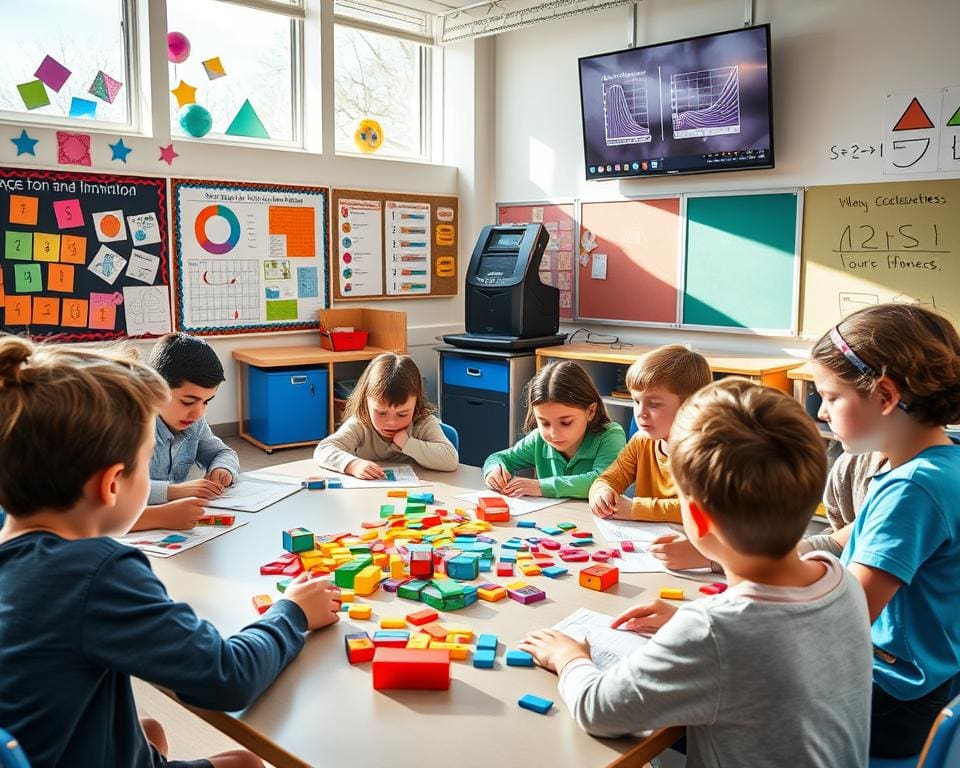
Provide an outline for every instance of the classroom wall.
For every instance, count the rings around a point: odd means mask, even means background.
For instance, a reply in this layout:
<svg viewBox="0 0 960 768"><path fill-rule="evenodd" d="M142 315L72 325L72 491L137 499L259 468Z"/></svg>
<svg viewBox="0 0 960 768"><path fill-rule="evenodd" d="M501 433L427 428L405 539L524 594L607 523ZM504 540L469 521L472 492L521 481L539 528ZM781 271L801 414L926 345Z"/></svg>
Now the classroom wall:
<svg viewBox="0 0 960 768"><path fill-rule="evenodd" d="M123 138L132 149L127 165L103 160L105 141L114 142L117 134L90 132L94 137L94 165L88 169L57 166L55 128L29 127L30 136L40 139L36 158L15 158L14 146L5 140L0 146L0 165L55 168L82 171L254 181L460 195L460 271L465 270L474 236L482 224L475 189L485 189L491 182L492 146L489 140L474 140L479 119L481 134L492 135L492 117L488 110L477 110L476 90L485 89L483 104L491 102L493 41L468 42L436 52L435 105L449 118L438 122L441 136L435 136L436 162L431 164L334 155L331 134L324 137L322 149L314 139L310 152L179 139L173 141L179 156L170 167L159 161L159 146L169 143L168 105L161 88L144 94L153 115L145 130L153 136ZM408 318L409 350L423 372L431 398L436 396L437 337L463 329L463 292L452 298L336 303L337 307L361 306L406 311ZM230 353L239 347L320 344L317 333L274 333L208 338L225 366L226 380L206 413L209 423L234 429L237 420L236 369ZM166 5L162 0L151 0L149 5L152 48L150 60L144 62L158 78L166 79L165 40ZM332 3L323 3L320 48L332 62ZM323 113L332 117L332 96L325 93ZM319 62L308 62L307 88L312 87L309 70L318 71ZM151 341L135 342L142 355L152 347ZM6 125L1 133L15 135L20 126ZM487 207L491 192L485 192L483 207ZM317 126L318 114L307 116ZM319 0L308 0L314 9Z"/></svg>
<svg viewBox="0 0 960 768"><path fill-rule="evenodd" d="M889 0L755 0L754 24L771 22L776 169L626 181L586 182L584 176L577 57L627 48L629 6L551 22L496 36L494 198L500 202L558 199L608 200L630 195L782 188L796 186L944 177L948 174L883 177L879 158L829 160L831 145L878 145L881 140L885 94L902 90L960 85L960 58L957 54L956 31L960 26L960 4L954 0L921 0L911 3ZM744 22L743 0L646 0L638 4L638 46L740 27ZM804 353L807 344L792 338L764 338L741 334L652 330L577 323L564 330L583 326L641 343L689 343L703 349L763 353Z"/></svg>

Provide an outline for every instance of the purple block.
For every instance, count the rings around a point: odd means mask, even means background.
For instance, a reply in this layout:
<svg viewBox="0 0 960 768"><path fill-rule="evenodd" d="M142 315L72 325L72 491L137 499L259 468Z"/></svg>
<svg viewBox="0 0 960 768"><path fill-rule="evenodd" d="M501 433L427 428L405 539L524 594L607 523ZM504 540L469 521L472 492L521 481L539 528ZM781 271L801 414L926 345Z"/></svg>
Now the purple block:
<svg viewBox="0 0 960 768"><path fill-rule="evenodd" d="M390 578L382 581L380 586L387 592L396 593L399 587L411 579L396 579Z"/></svg>
<svg viewBox="0 0 960 768"><path fill-rule="evenodd" d="M511 589L506 590L508 597L522 604L527 605L547 598L545 592L533 586L526 586L515 590Z"/></svg>
<svg viewBox="0 0 960 768"><path fill-rule="evenodd" d="M47 54L34 74L40 80L54 91L59 92L62 87L71 74L71 71Z"/></svg>

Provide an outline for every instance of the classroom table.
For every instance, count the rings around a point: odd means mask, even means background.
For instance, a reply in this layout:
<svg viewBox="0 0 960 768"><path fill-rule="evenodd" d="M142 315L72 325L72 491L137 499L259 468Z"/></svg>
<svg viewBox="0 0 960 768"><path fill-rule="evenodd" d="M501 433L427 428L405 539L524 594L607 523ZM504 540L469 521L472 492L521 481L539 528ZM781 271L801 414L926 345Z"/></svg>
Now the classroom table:
<svg viewBox="0 0 960 768"><path fill-rule="evenodd" d="M570 573L561 578L515 576L546 591L547 600L524 606L508 598L495 603L480 601L461 611L441 613L440 622L500 636L495 669L474 669L471 660L453 662L449 691L392 690L379 692L372 689L370 663L348 664L344 649L344 634L361 630L373 634L379 623L351 620L343 613L340 623L308 635L302 652L256 702L243 711L231 714L194 709L200 716L276 766L386 766L391 768L445 766L531 765L636 768L677 739L680 728L661 729L644 739L596 739L579 730L559 696L554 675L542 669L505 667L504 653L532 629L551 626L582 606L614 616L635 603L655 598L661 586L682 587L688 600L698 595L699 582L663 573L621 574L620 584L603 594L579 587L577 573L590 563L567 563ZM200 616L213 622L223 633L233 633L256 619L251 597L264 592L280 598L275 586L281 577L259 575L259 566L282 554L281 530L302 525L317 534L361 530L360 522L379 518L379 504L388 502L384 488L356 490L302 491L256 514L236 513L248 524L173 557L151 561L173 599L189 602ZM417 470L444 509L467 505L455 496L483 487L479 468L462 466L454 473ZM546 525L566 521L591 529L593 520L585 502L566 502L526 516ZM381 590L357 602L373 604L375 622L384 616L401 616L428 607ZM527 692L553 700L556 704L546 717L517 707L517 700ZM512 536L537 536L536 530L517 528L513 522L495 525L491 535L501 542ZM311 472L310 460L280 466L291 476L301 477ZM511 580L481 573L479 581L505 583ZM591 550L605 546L594 527L597 543Z"/></svg>

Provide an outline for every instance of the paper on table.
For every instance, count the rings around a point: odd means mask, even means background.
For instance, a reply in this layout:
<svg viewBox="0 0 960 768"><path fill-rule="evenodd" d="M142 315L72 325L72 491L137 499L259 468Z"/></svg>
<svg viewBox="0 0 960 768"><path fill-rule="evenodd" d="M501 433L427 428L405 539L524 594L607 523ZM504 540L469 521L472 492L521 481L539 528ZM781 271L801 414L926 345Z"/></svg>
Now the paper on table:
<svg viewBox="0 0 960 768"><path fill-rule="evenodd" d="M647 643L649 639L632 631L609 628L613 617L584 608L581 608L552 627L580 641L589 640L592 660L601 670L613 665L623 658Z"/></svg>
<svg viewBox="0 0 960 768"><path fill-rule="evenodd" d="M630 541L640 545L637 552L622 552L617 566L621 572L628 573L655 572L668 572L662 562L646 552L646 547L656 538L663 535L677 533L674 529L664 524L636 522L596 518L595 522L602 537L611 544L618 544L624 541Z"/></svg>
<svg viewBox="0 0 960 768"><path fill-rule="evenodd" d="M340 476L343 489L386 488L419 487L422 483L412 466L403 464L397 465L389 465L381 464L381 468L385 470L392 470L395 480L363 480L347 475Z"/></svg>
<svg viewBox="0 0 960 768"><path fill-rule="evenodd" d="M196 546L242 526L247 522L238 520L230 527L214 526L201 526L188 530L164 530L160 529L134 532L115 538L119 542L136 548L150 555L162 558L167 558Z"/></svg>
<svg viewBox="0 0 960 768"><path fill-rule="evenodd" d="M302 488L299 484L272 482L264 482L241 478L236 484L226 489L223 494L215 499L210 500L203 506L210 508L227 509L250 512L257 512L297 492Z"/></svg>
<svg viewBox="0 0 960 768"><path fill-rule="evenodd" d="M508 497L493 491L479 491L457 496L456 498L476 504L481 496L490 496L503 498L507 502L511 515L515 517L524 515L568 501L567 498L524 497L522 498Z"/></svg>

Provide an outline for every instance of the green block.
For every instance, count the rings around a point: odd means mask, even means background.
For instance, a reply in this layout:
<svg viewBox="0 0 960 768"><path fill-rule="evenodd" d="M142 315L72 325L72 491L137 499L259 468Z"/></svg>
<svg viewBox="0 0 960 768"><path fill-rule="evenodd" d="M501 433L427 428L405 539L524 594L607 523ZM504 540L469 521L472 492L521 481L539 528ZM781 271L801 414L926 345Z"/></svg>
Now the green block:
<svg viewBox="0 0 960 768"><path fill-rule="evenodd" d="M418 515L426 515L426 505L419 503L407 503L404 512L405 516Z"/></svg>
<svg viewBox="0 0 960 768"><path fill-rule="evenodd" d="M358 543L347 546L350 552L355 555L370 555L370 549L369 544L363 543ZM371 564L372 562L372 556L371 558Z"/></svg>
<svg viewBox="0 0 960 768"><path fill-rule="evenodd" d="M292 581L292 578L287 578L277 582L276 586L279 592L284 593L286 589Z"/></svg>
<svg viewBox="0 0 960 768"><path fill-rule="evenodd" d="M413 600L420 600L422 592L429 586L428 582L421 580L414 580L401 584L397 591L397 595L402 598Z"/></svg>
<svg viewBox="0 0 960 768"><path fill-rule="evenodd" d="M382 504L380 507L380 519L387 518L395 514L395 505L391 504Z"/></svg>
<svg viewBox="0 0 960 768"><path fill-rule="evenodd" d="M463 594L463 589L461 585L453 581L444 579L442 580L436 580L432 582L432 586L439 592L442 597L446 598L459 596Z"/></svg>
<svg viewBox="0 0 960 768"><path fill-rule="evenodd" d="M41 270L40 264L31 264L21 265L19 264L14 266L15 290L18 293L24 293L39 292L43 289Z"/></svg>
<svg viewBox="0 0 960 768"><path fill-rule="evenodd" d="M575 524L568 522L561 522L557 523L556 527L562 530L569 530L573 529L577 527Z"/></svg>
<svg viewBox="0 0 960 768"><path fill-rule="evenodd" d="M4 254L6 259L28 261L32 260L32 235L28 233L12 231L5 232L5 245Z"/></svg>

